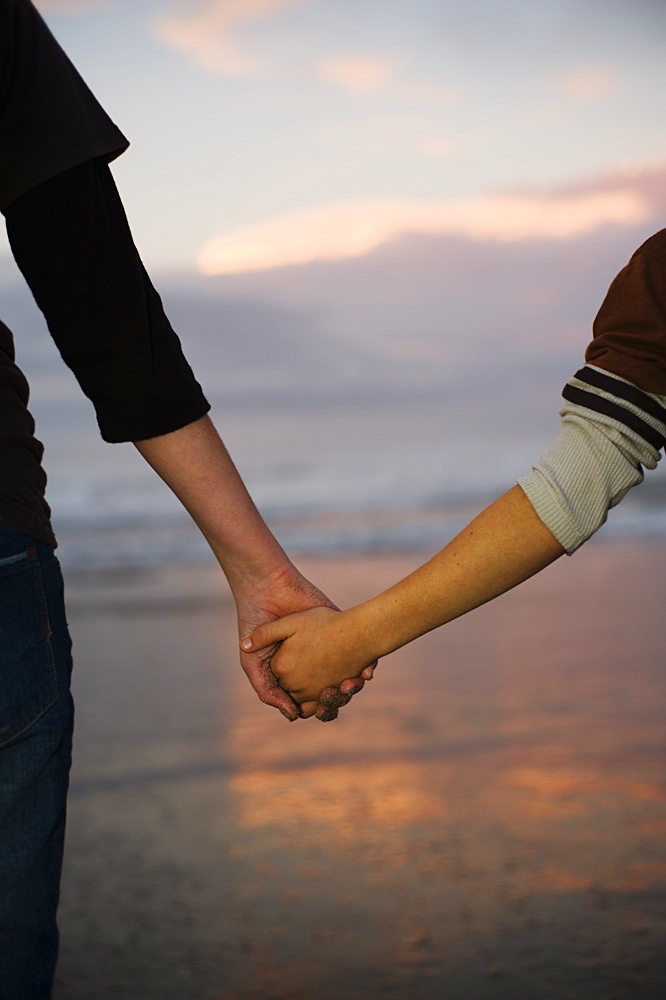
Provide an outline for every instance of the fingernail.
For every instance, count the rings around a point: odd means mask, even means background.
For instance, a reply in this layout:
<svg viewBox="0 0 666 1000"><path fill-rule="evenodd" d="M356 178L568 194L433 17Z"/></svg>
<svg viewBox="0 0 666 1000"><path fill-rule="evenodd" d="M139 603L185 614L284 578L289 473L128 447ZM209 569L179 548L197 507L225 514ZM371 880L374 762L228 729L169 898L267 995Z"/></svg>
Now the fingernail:
<svg viewBox="0 0 666 1000"><path fill-rule="evenodd" d="M251 638L247 637L248 638L244 638L240 644L242 649L246 650L250 650L252 647L252 642Z"/></svg>

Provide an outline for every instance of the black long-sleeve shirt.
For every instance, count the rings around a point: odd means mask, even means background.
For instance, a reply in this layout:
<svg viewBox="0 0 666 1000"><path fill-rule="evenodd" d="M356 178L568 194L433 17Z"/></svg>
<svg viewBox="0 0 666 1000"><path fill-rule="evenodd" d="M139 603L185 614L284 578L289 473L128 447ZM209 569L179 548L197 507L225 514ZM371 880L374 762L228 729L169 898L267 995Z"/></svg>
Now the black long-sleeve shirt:
<svg viewBox="0 0 666 1000"><path fill-rule="evenodd" d="M88 160L102 156L110 161L125 151L130 143L96 99L52 34L30 0L0 0L0 211L4 211L16 198L45 180Z"/></svg>
<svg viewBox="0 0 666 1000"><path fill-rule="evenodd" d="M179 340L170 324L136 250L116 187L107 164L99 158L65 171L23 194L4 211L12 252L43 314L62 356L93 403L102 437L109 442L139 440L169 433L201 417L210 408L182 352ZM53 541L43 496L45 480L40 466L42 448L34 438L34 427L27 411L27 384L14 364L8 329L0 330L0 516L44 540Z"/></svg>
<svg viewBox="0 0 666 1000"><path fill-rule="evenodd" d="M94 404L102 437L109 442L140 440L174 431L206 413L209 406L183 355L179 339L170 324L133 243L123 207L108 166L101 160L93 160L60 174L22 195L5 212L8 234L13 254L43 314L63 358L73 371L81 387Z"/></svg>
<svg viewBox="0 0 666 1000"><path fill-rule="evenodd" d="M102 436L108 441L140 440L171 432L201 417L209 408L135 248L119 195L107 164L129 145L84 83L29 0L0 0L0 209L5 215L11 247L62 355L95 408ZM44 498L45 476L41 466L42 446L34 435L34 424L27 408L29 386L15 363L12 333L0 321L0 518L36 537L54 544L49 509Z"/></svg>

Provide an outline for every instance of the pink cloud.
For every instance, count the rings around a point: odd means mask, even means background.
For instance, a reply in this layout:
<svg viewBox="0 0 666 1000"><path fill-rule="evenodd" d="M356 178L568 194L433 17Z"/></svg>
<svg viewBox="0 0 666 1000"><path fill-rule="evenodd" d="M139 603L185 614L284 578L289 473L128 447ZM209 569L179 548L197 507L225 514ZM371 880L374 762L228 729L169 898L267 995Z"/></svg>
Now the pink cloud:
<svg viewBox="0 0 666 1000"><path fill-rule="evenodd" d="M559 90L571 97L584 102L596 101L604 98L613 93L617 86L617 75L615 70L609 66L600 64L583 66L568 70L557 79L556 84Z"/></svg>
<svg viewBox="0 0 666 1000"><path fill-rule="evenodd" d="M621 168L590 179L584 179L560 186L551 192L551 197L556 199L586 196L597 194L604 194L621 189L631 190L640 197L653 213L663 214L666 210L666 163L657 163L653 165Z"/></svg>
<svg viewBox="0 0 666 1000"><path fill-rule="evenodd" d="M371 93L391 86L392 92L417 103L441 106L448 106L460 102L462 92L457 88L446 86L426 80L407 76L400 72L395 59L385 55L368 52L332 54L321 59L312 66L315 76L355 93Z"/></svg>
<svg viewBox="0 0 666 1000"><path fill-rule="evenodd" d="M199 0L195 3L181 3L182 13L157 15L153 23L154 32L160 41L187 54L202 68L214 74L236 76L251 75L261 71L264 67L259 57L243 47L236 35L237 28L245 23L263 19L308 0Z"/></svg>
<svg viewBox="0 0 666 1000"><path fill-rule="evenodd" d="M467 199L430 201L360 200L329 204L269 219L261 223L222 234L210 241L202 250L199 261L201 271L206 274L231 274L322 260L339 260L366 255L379 246L406 234L443 235L461 235L476 241L518 242L536 238L556 240L569 239L594 231L605 224L636 225L649 217L651 207L640 191L626 183L610 189L565 193L491 195Z"/></svg>
<svg viewBox="0 0 666 1000"><path fill-rule="evenodd" d="M322 78L352 91L373 91L381 88L391 81L394 75L394 67L392 61L386 58L367 54L350 54L344 55L330 56L320 61L315 68L318 75Z"/></svg>
<svg viewBox="0 0 666 1000"><path fill-rule="evenodd" d="M440 135L433 135L423 140L418 148L425 156L435 159L451 159L459 156L467 151L470 145L469 140L460 138L459 136Z"/></svg>

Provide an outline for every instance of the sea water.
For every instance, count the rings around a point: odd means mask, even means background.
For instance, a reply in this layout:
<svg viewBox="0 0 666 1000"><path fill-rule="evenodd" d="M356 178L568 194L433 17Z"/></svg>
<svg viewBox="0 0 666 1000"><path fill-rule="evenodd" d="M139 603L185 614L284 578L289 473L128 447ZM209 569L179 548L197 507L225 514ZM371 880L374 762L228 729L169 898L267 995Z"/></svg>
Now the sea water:
<svg viewBox="0 0 666 1000"><path fill-rule="evenodd" d="M346 553L389 551L437 551L485 505L516 482L551 441L547 429L526 430L522 436L501 427L453 423L446 404L417 406L413 403L350 407L346 405L288 411L223 412L213 414L258 507L284 547L293 554ZM48 499L52 504L63 564L84 568L98 568L199 562L211 558L207 545L172 494L129 445L108 446L99 440L89 416L77 426L47 426ZM660 469L611 513L603 532L614 536L661 537L666 536L666 486Z"/></svg>
<svg viewBox="0 0 666 1000"><path fill-rule="evenodd" d="M311 329L302 315L295 318L222 299L208 300L200 294L170 301L188 356L212 403L212 416L258 506L281 542L294 554L437 550L489 501L512 485L550 444L556 432L561 385L580 364L579 350L536 357L514 350L499 334L474 346L474 335L461 329L450 333L464 361L410 362L386 359ZM193 563L211 558L205 542L175 499L129 444L109 446L100 440L92 409L61 360L25 287L6 274L2 281L2 315L15 332L18 360L32 384L31 408L44 444L48 489L63 564L91 568ZM603 530L605 534L652 537L666 534L664 470L657 470L615 510Z"/></svg>

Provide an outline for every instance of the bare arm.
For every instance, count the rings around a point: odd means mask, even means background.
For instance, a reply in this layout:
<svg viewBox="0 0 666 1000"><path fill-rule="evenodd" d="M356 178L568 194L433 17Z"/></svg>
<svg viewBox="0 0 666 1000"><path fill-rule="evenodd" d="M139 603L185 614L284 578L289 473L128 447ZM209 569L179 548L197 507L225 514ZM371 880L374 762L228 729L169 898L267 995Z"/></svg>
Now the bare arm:
<svg viewBox="0 0 666 1000"><path fill-rule="evenodd" d="M652 237L637 251L612 284L594 323L594 338L586 354L587 364L564 386L561 430L555 443L518 485L494 502L433 559L378 597L342 613L319 609L258 630L247 647L256 650L268 642L287 640L274 657L273 671L297 700L308 697L324 683L335 683L340 661L351 671L498 596L544 568L566 551L573 552L602 525L609 510L643 479L643 468L654 468L666 443L666 229Z"/></svg>
<svg viewBox="0 0 666 1000"><path fill-rule="evenodd" d="M394 650L423 634L458 617L505 592L533 575L563 554L563 548L541 521L521 488L516 486L490 505L438 554L407 577L371 600L343 612L318 609L260 627L251 637L251 645L242 644L242 648L256 651L279 640L288 639L273 658L272 669L296 701L311 701L322 688L342 680L340 663L349 672L360 672L369 662Z"/></svg>
<svg viewBox="0 0 666 1000"><path fill-rule="evenodd" d="M460 616L503 593L535 574L563 554L564 550L539 518L521 488L516 485L483 511L439 553L409 576L365 605L365 627L380 655L384 655L418 636Z"/></svg>
<svg viewBox="0 0 666 1000"><path fill-rule="evenodd" d="M95 406L102 437L109 442L132 441L185 505L207 538L229 580L238 607L241 635L276 617L331 602L297 572L260 517L211 422L204 416L209 406L181 350L181 346L136 250L118 191L105 160L95 159L79 164L30 189L4 210L13 254L30 287L62 355ZM296 705L278 686L265 657L243 656L243 665L259 697L293 719L299 713ZM307 707L321 718L333 717L347 698L338 691L327 693L326 705ZM364 681L354 678L343 687L347 695L361 688Z"/></svg>
<svg viewBox="0 0 666 1000"><path fill-rule="evenodd" d="M324 682L334 684L340 662L351 672L382 655L496 597L536 573L565 551L572 552L606 520L607 511L643 478L643 467L655 468L666 439L666 409L664 397L646 393L621 378L586 365L566 384L559 436L528 476L483 511L469 526L428 563L378 597L338 615L324 610L280 623L279 627L252 637L255 644L292 636L274 658L272 666L282 685L298 699Z"/></svg>
<svg viewBox="0 0 666 1000"><path fill-rule="evenodd" d="M326 597L297 571L259 514L212 422L205 416L175 432L135 443L139 452L172 490L190 514L208 541L230 585L238 610L239 636L244 637L259 625L277 618L317 606L334 607ZM280 688L269 666L271 651L241 653L242 665L253 687L262 701L277 708L291 721L299 715L299 709L287 692ZM308 715L315 711L324 720L335 717L338 708L348 700L347 696L363 686L363 679L356 679L345 685L346 695L329 691L320 706L309 706Z"/></svg>

